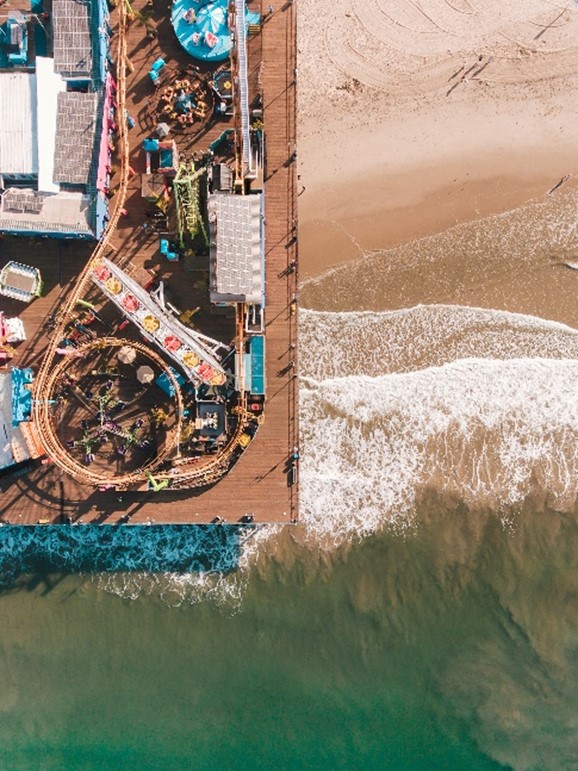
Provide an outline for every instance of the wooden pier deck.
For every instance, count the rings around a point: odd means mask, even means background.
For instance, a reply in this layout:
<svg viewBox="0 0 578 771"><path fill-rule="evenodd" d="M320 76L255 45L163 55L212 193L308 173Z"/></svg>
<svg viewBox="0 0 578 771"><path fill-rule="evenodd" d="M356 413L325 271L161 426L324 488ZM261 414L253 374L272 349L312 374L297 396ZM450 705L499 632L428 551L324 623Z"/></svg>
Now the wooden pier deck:
<svg viewBox="0 0 578 771"><path fill-rule="evenodd" d="M264 421L253 441L229 474L209 489L153 492L101 492L77 483L51 464L42 465L20 476L9 473L0 478L0 521L21 524L74 521L113 524L121 520L133 523L201 524L219 516L232 523L251 513L256 522L290 523L298 517L298 485L288 485L287 460L298 443L297 366L287 369L290 360L297 364L297 271L285 270L297 256L296 164L292 155L296 149L296 9L290 0L271 14L266 13L262 31L249 37L250 79L259 81L263 96L267 156L265 192L266 240L266 365L267 397ZM147 117L147 103L155 92L147 74L151 64L161 54L175 67L192 63L174 36L166 3L154 0L150 26L157 36L148 38L143 24L134 21L129 30L128 45L132 72L128 80L127 104L136 124L130 133L132 167L135 171L126 204L127 213L113 239L116 250L130 256L132 264L160 270L184 283L194 281L194 271L186 259L176 264L161 261L157 238L144 233L145 204L140 194L141 172L145 170L141 141L152 132ZM19 347L14 366L38 366L46 341L45 319L65 297L77 273L86 262L94 245L72 241L39 240L7 237L0 241L0 265L13 258L40 267L45 281L45 295L28 306L2 299L2 306L8 315L21 315L30 340ZM186 152L203 151L228 125L219 122L208 124L199 135L184 133L178 137L179 148ZM145 9L143 0L132 4L136 11ZM259 10L259 2L249 2L250 9Z"/></svg>

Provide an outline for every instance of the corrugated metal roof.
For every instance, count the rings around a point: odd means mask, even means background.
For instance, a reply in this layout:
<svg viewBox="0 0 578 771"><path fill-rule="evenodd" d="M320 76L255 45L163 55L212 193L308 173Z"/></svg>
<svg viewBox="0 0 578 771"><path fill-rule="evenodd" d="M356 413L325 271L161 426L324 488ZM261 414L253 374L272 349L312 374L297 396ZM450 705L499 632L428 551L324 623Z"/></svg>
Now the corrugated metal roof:
<svg viewBox="0 0 578 771"><path fill-rule="evenodd" d="M0 77L0 136L0 174L38 174L37 144L36 85L36 75L18 72L1 72Z"/></svg>

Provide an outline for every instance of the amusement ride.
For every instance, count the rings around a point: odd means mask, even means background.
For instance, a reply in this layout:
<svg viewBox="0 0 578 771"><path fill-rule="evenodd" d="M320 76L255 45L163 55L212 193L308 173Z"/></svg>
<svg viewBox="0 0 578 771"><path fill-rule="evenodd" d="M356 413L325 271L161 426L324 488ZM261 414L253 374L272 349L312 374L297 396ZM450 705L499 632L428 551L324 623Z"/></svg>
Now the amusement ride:
<svg viewBox="0 0 578 771"><path fill-rule="evenodd" d="M187 396L191 386L150 343L157 343L153 330L148 331L143 316L142 323L146 343L122 337L87 335L68 349L61 346L78 305L92 307L85 297L96 282L107 295L103 270L108 270L110 279L127 264L128 258L112 248L110 241L124 210L130 176L128 122L118 120L118 145L119 183L107 227L68 296L52 320L50 340L34 381L32 416L38 442L44 448L48 459L77 481L103 489L139 489L188 488L211 485L225 475L256 429L255 417L249 410L243 390L237 393L234 422L217 452L192 460L181 455L181 445L188 441ZM245 0L231 0L228 18L232 41L230 52L233 88L236 187L243 184L244 177L254 173L249 134L245 39ZM183 233L200 233L207 240L198 194L199 180L207 169L182 162L173 183L179 237L182 243ZM118 4L116 109L119 116L127 115L126 86L128 65L127 36L130 7L124 0ZM181 369L187 373L187 363L197 381L203 381L203 355L214 363L205 384L220 383L219 359L208 341L189 339L189 361L179 352ZM242 357L245 341L246 305L236 304L235 348L230 352ZM166 396L156 396L154 407L146 402L153 376L165 378ZM123 303L129 294L143 310L149 301L136 286L122 296ZM205 423L210 426L218 419L209 411ZM163 307L157 307L155 313L162 322ZM115 299L111 289L107 299Z"/></svg>

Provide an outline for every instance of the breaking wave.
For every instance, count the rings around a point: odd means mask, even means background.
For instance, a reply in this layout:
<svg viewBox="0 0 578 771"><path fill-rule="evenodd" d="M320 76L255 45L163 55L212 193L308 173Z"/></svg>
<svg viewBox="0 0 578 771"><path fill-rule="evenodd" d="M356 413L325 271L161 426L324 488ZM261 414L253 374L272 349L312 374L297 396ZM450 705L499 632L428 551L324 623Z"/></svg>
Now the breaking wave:
<svg viewBox="0 0 578 771"><path fill-rule="evenodd" d="M405 527L414 521L417 506L426 493L435 493L454 505L460 502L471 508L490 508L507 514L531 496L540 504L563 510L573 507L578 491L578 362L518 359L506 361L471 359L413 372L373 377L357 376L320 380L304 379L301 395L301 413L303 460L301 468L301 517L310 533L340 543L350 538L369 535L388 525Z"/></svg>
<svg viewBox="0 0 578 771"><path fill-rule="evenodd" d="M29 575L46 576L53 573L77 573L90 575L101 588L127 599L134 599L143 594L153 594L172 606L208 600L231 609L237 608L243 595L249 560L262 536L256 526L114 526L92 525L17 526L5 525L0 528L0 588L16 586Z"/></svg>
<svg viewBox="0 0 578 771"><path fill-rule="evenodd" d="M578 385L578 332L566 325L525 315L457 306L422 306L391 312L330 313L307 310L301 313L302 381L300 395L300 421L302 437L301 492L301 520L311 538L335 544L372 534L386 526L404 528L413 525L420 503L432 495L453 506L495 510L506 517L530 498L535 506L567 510L573 507L578 493Z"/></svg>
<svg viewBox="0 0 578 771"><path fill-rule="evenodd" d="M347 375L377 376L393 372L408 372L471 357L495 359L538 357L553 359L578 358L578 331L564 324L527 315L477 308L449 305L421 305L413 308L386 312L328 312L305 310L300 313L300 368L305 377L319 380Z"/></svg>

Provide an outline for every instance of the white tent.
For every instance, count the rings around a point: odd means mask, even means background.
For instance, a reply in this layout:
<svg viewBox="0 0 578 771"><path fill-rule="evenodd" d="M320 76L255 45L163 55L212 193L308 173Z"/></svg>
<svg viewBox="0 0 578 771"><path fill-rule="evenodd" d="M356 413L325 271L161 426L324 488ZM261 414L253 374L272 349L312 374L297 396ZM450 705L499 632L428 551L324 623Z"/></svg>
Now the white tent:
<svg viewBox="0 0 578 771"><path fill-rule="evenodd" d="M149 365L144 365L139 367L136 374L137 378L141 383L146 384L151 383L154 379L154 371Z"/></svg>
<svg viewBox="0 0 578 771"><path fill-rule="evenodd" d="M118 353L118 357L119 361L125 364L130 364L134 362L137 354L135 349L128 345L126 345L121 347Z"/></svg>

